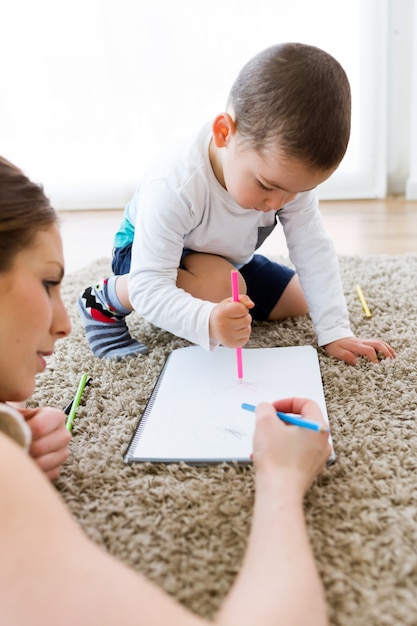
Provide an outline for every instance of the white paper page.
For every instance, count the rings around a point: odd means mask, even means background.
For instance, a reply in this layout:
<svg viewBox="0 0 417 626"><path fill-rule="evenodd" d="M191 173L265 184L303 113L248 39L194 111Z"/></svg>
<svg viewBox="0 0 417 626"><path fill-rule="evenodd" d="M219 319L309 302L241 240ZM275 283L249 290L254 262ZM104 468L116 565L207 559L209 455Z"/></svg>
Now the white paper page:
<svg viewBox="0 0 417 626"><path fill-rule="evenodd" d="M243 349L243 381L237 380L236 350L221 347L210 353L197 346L175 350L169 357L154 401L143 421L140 433L128 455L135 460L182 460L191 462L225 460L248 461L251 453L255 419L255 414L241 408L242 403L257 404L261 401L271 402L280 398L295 396L311 398L318 403L326 419L327 415L317 354L316 350L310 346L255 349Z"/></svg>

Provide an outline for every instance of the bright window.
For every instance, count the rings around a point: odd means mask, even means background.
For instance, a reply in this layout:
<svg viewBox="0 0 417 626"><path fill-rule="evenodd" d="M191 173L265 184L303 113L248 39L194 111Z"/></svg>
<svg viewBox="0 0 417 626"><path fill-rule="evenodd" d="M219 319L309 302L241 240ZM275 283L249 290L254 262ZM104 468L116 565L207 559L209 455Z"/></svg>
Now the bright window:
<svg viewBox="0 0 417 626"><path fill-rule="evenodd" d="M279 41L299 41L319 46L334 55L344 67L350 79L353 95L353 123L351 140L347 155L338 171L320 191L322 197L369 197L384 194L385 168L384 106L381 95L385 82L385 0L295 0L291 2L276 0L202 0L198 2L162 0L72 0L69 4L51 0L3 0L0 9L0 52L2 60L0 72L0 133L2 154L23 168L29 176L43 183L56 208L122 207L129 198L147 163L171 141L195 129L224 109L229 88L242 65L259 50Z"/></svg>

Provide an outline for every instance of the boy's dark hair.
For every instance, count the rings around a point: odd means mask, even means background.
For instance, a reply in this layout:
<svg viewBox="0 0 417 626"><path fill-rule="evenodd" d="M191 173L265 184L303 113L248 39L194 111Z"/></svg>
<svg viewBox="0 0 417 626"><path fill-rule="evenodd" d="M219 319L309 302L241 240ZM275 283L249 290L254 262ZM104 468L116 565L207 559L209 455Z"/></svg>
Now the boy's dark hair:
<svg viewBox="0 0 417 626"><path fill-rule="evenodd" d="M0 271L5 271L12 266L15 255L20 251L31 244L38 231L47 227L57 222L57 215L43 191L42 187L30 181L22 171L0 156Z"/></svg>
<svg viewBox="0 0 417 626"><path fill-rule="evenodd" d="M241 70L231 89L228 103L234 115L237 130L244 144L260 152L278 146L288 158L297 158L318 169L328 170L337 167L345 154L349 140L351 115L351 96L349 83L345 72L341 66L331 55L316 47L299 43L285 43L270 47L255 56Z"/></svg>

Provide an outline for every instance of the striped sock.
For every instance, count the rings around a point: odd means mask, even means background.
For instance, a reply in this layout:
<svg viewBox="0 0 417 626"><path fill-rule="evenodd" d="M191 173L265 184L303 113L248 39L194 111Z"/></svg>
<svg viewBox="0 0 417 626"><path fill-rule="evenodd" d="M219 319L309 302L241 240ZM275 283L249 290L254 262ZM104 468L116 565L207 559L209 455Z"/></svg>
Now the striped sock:
<svg viewBox="0 0 417 626"><path fill-rule="evenodd" d="M116 276L112 276L95 285L88 287L81 293L77 301L78 311L91 349L94 355L100 358L115 358L119 360L123 357L129 355L145 354L149 351L146 346L132 338L127 327L125 318L131 311L127 309L120 303L115 290Z"/></svg>

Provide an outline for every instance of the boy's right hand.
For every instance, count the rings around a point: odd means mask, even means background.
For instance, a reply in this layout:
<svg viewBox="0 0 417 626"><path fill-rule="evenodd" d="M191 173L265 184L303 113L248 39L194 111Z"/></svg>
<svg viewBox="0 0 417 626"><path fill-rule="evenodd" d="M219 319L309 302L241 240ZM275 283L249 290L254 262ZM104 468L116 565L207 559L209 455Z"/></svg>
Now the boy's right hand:
<svg viewBox="0 0 417 626"><path fill-rule="evenodd" d="M246 295L240 295L239 302L235 302L232 298L227 298L216 305L213 309L210 316L209 326L210 338L215 341L226 347L233 348L242 347L249 339L251 332L251 324L252 318L248 310L254 307L253 301Z"/></svg>
<svg viewBox="0 0 417 626"><path fill-rule="evenodd" d="M323 469L331 451L328 434L286 424L276 416L276 411L298 414L307 419L325 424L320 408L315 401L309 399L293 398L278 400L272 404L264 403L259 404L256 409L256 421L253 450L253 459L257 478L262 483L275 484L276 488L280 490L281 495L287 494L290 499L301 499L319 472Z"/></svg>

